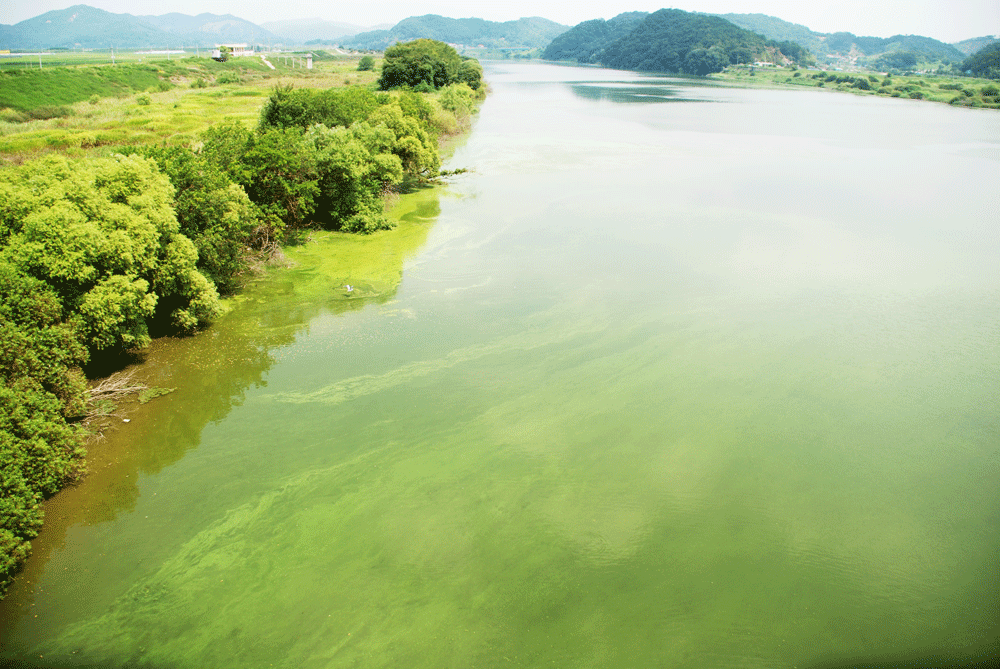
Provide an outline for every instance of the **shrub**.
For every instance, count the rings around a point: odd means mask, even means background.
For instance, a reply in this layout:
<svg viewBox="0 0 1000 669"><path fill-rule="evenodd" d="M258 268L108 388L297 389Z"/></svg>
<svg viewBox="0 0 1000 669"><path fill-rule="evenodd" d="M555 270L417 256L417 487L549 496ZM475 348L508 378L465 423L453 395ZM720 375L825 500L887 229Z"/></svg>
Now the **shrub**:
<svg viewBox="0 0 1000 669"><path fill-rule="evenodd" d="M67 106L44 105L35 108L27 112L27 118L34 120L46 120L56 118L61 118L71 116L73 112L71 108Z"/></svg>
<svg viewBox="0 0 1000 669"><path fill-rule="evenodd" d="M375 65L375 61L373 57L369 55L364 55L360 60L358 64L357 71L368 71L373 70Z"/></svg>
<svg viewBox="0 0 1000 669"><path fill-rule="evenodd" d="M0 120L10 123L22 123L29 120L26 115L16 110L8 108L0 109Z"/></svg>
<svg viewBox="0 0 1000 669"><path fill-rule="evenodd" d="M242 81L240 77L237 73L233 72L226 72L216 77L216 84L238 84Z"/></svg>
<svg viewBox="0 0 1000 669"><path fill-rule="evenodd" d="M921 99L924 97L924 93L921 91L913 91L909 93L909 98L912 99Z"/></svg>
<svg viewBox="0 0 1000 669"><path fill-rule="evenodd" d="M100 96L96 94L92 94L94 95L91 95L88 101L90 105L97 105L100 101Z"/></svg>
<svg viewBox="0 0 1000 669"><path fill-rule="evenodd" d="M141 106L149 106L151 103L151 99L149 95L145 93L136 96L136 103Z"/></svg>
<svg viewBox="0 0 1000 669"><path fill-rule="evenodd" d="M1000 90L994 85L990 84L983 88L981 92L981 96L985 98L988 97L995 97L1000 96Z"/></svg>
<svg viewBox="0 0 1000 669"><path fill-rule="evenodd" d="M203 89L207 87L207 83L204 78L199 78L191 83L191 88L199 89Z"/></svg>

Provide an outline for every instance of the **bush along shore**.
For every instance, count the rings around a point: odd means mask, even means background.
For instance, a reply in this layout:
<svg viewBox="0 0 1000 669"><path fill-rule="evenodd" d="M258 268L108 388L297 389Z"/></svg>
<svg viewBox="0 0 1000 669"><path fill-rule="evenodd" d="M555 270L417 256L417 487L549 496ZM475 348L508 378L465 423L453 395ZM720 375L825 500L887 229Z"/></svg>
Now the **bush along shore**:
<svg viewBox="0 0 1000 669"><path fill-rule="evenodd" d="M127 127L114 146L74 152L54 150L0 169L0 376L0 595L30 551L30 541L41 528L43 500L83 475L86 440L95 433L93 417L107 415L121 395L145 388L121 379L96 384L82 371L146 346L157 333L194 333L220 314L220 296L237 292L245 279L282 246L312 228L364 234L393 227L384 210L386 195L440 176L439 141L466 128L484 94L478 63L462 59L447 45L423 40L414 47L389 49L392 77L360 85L312 88L282 82L271 87L254 125L237 118L214 123L188 142L129 143ZM412 60L431 59L430 77L408 80ZM365 75L374 67L367 61L359 69ZM164 389L145 389L150 397Z"/></svg>
<svg viewBox="0 0 1000 669"><path fill-rule="evenodd" d="M1000 89L996 81L959 76L916 74L884 74L868 72L832 72L801 69L796 67L769 67L731 66L721 73L710 75L710 79L732 84L783 87L805 87L875 96L940 102L963 107L1000 109Z"/></svg>

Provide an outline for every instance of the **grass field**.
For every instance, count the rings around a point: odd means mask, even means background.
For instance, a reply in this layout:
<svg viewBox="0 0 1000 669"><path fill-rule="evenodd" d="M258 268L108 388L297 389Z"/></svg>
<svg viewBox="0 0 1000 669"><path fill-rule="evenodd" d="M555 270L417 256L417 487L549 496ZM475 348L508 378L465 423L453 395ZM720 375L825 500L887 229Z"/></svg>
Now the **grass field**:
<svg viewBox="0 0 1000 669"><path fill-rule="evenodd" d="M314 52L314 70L305 70L298 61L275 55L269 59L276 69L271 70L258 58L235 58L222 64L208 58L164 59L141 64L73 66L36 70L31 74L0 72L0 130L0 155L6 162L20 162L50 150L61 151L71 155L111 153L118 146L135 143L181 145L196 141L199 134L210 125L226 119L238 119L254 124L270 90L276 85L324 88L376 82L377 71L357 72L358 57L347 57ZM30 119L31 111L58 106L52 118Z"/></svg>
<svg viewBox="0 0 1000 669"><path fill-rule="evenodd" d="M890 76L872 72L830 72L811 70L794 70L783 68L750 68L743 66L734 66L721 73L710 75L711 79L728 83L755 86L823 88L829 90L858 94L923 100L946 103L958 106L991 108L1000 109L1000 82L977 78L929 75L904 75Z"/></svg>

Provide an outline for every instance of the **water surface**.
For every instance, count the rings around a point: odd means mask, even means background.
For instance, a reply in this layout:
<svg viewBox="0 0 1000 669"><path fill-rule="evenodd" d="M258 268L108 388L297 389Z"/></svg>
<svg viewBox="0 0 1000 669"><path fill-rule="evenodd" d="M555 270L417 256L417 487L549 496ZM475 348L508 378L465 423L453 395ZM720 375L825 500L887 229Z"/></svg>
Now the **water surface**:
<svg viewBox="0 0 1000 669"><path fill-rule="evenodd" d="M471 136L450 163L473 170L444 189L406 196L401 231L359 240L326 235L288 254L297 265L260 280L214 328L194 339L157 341L142 371L153 383L178 390L136 409L99 449L91 477L52 500L36 554L0 609L2 656L61 666L90 663L160 667L799 666L902 653L960 652L996 638L1000 512L1000 254L995 193L1000 192L1000 133L995 112L821 92L735 89L631 73L533 64L496 64L487 70L492 89Z"/></svg>

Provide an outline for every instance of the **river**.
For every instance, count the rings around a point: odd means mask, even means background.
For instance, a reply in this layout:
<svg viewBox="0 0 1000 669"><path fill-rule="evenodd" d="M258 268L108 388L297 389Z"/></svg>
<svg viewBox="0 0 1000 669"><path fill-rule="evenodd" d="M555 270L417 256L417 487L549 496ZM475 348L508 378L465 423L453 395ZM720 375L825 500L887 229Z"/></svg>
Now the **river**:
<svg viewBox="0 0 1000 669"><path fill-rule="evenodd" d="M997 112L827 92L741 89L635 73L531 63L494 63L485 73L492 88L472 132L448 164L471 169L446 186L401 197L401 229L363 239L324 235L287 252L292 265L259 278L212 328L194 338L158 340L139 371L150 384L177 390L135 408L93 450L91 475L51 500L34 555L0 607L0 657L30 666L245 667L802 667L862 659L963 653L996 639L1000 534L1000 124Z"/></svg>

